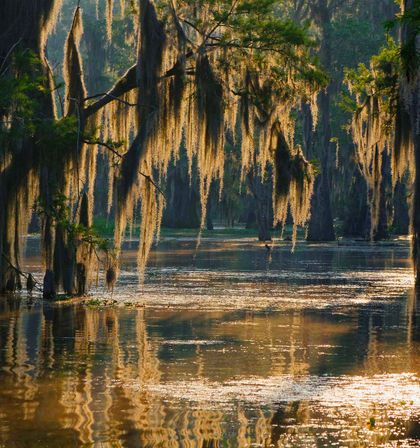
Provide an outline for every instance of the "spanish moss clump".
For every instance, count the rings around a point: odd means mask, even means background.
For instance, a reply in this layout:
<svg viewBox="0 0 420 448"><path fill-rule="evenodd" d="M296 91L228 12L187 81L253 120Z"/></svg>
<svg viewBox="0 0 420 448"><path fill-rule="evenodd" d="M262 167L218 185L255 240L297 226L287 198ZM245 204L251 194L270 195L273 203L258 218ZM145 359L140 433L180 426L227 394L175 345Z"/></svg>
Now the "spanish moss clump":
<svg viewBox="0 0 420 448"><path fill-rule="evenodd" d="M391 39L387 46L383 48L378 56L371 59L370 69L361 64L358 72L348 70L347 77L349 89L356 96L350 129L352 137L356 147L356 159L367 184L367 193L371 223L370 236L372 240L378 228L381 187L383 169L382 165L388 154L392 154L392 173L393 185L411 168L409 160L410 147L408 135L404 129L404 114L398 94L397 83L399 68L397 47Z"/></svg>
<svg viewBox="0 0 420 448"><path fill-rule="evenodd" d="M371 240L378 225L379 215L380 187L382 179L382 167L383 153L389 148L391 143L389 138L384 131L385 122L387 118L383 115L383 108L381 104L381 100L375 96L370 96L365 101L365 105L354 114L351 127L352 136L357 148L357 158L368 187L368 199L370 207L371 219Z"/></svg>
<svg viewBox="0 0 420 448"><path fill-rule="evenodd" d="M106 18L107 36L109 41L111 41L112 37L112 31L113 11L113 0L106 0Z"/></svg>
<svg viewBox="0 0 420 448"><path fill-rule="evenodd" d="M216 78L212 70L207 56L199 56L196 61L195 76L195 95L190 95L190 101L194 102L188 108L186 145L189 151L190 158L196 156L200 182L201 213L202 211L201 227L204 227L208 197L212 180L216 178L223 182L224 156L224 123L223 92L221 84Z"/></svg>
<svg viewBox="0 0 420 448"><path fill-rule="evenodd" d="M241 97L239 105L239 112L241 128L241 159L242 163L241 176L241 180L244 181L246 175L254 164L254 155L256 144L254 140L255 133L254 128L254 124L256 119L255 112L250 99L250 93L252 78L252 74L247 70L244 77L245 93Z"/></svg>
<svg viewBox="0 0 420 448"><path fill-rule="evenodd" d="M400 101L398 101L395 113L395 132L393 149L392 154L392 175L394 187L398 179L402 179L403 175L408 171L411 175L411 181L414 182L415 169L414 158L413 142L410 121L410 117L404 104Z"/></svg>
<svg viewBox="0 0 420 448"><path fill-rule="evenodd" d="M141 0L140 5L140 28L144 30L140 35L139 48L139 57L137 67L138 103L139 107L138 116L138 133L122 162L117 183L118 187L116 203L117 208L115 232L115 241L117 252L119 252L123 235L128 221L133 220L133 210L138 200L142 199L142 216L141 233L148 238L140 243L140 254L148 254L154 238L149 236L155 233L157 224L155 219L156 215L152 208L157 206L151 204L149 183L153 183L153 159L152 154L156 154L156 147L165 151L165 147L157 146L161 143L157 137L157 128L159 121L160 104L168 98L162 98L158 89L158 80L167 70L168 57L167 53L168 49L162 23L157 18L154 6L149 0ZM144 264L141 260L141 255L139 256L140 267ZM152 206L151 210L147 210L146 206Z"/></svg>
<svg viewBox="0 0 420 448"><path fill-rule="evenodd" d="M310 163L306 161L300 148L295 148L292 152L281 129L280 123L276 123L273 127L271 133L271 150L273 155L274 165L274 186L273 195L274 225L286 222L287 214L290 206L290 211L293 218L293 249L296 243L297 227L305 225L309 217L314 181L314 175Z"/></svg>
<svg viewBox="0 0 420 448"><path fill-rule="evenodd" d="M113 290L114 286L117 279L116 275L115 268L111 266L112 267L108 267L106 271L105 282L107 286L108 290L114 291Z"/></svg>
<svg viewBox="0 0 420 448"><path fill-rule="evenodd" d="M294 225L293 238L293 248L296 242L297 226L305 225L309 218L310 212L310 201L313 190L314 173L311 166L306 160L300 148L295 148L294 141L294 122L290 115L290 111L296 99L291 99L281 86L273 96L273 88L272 81L260 77L255 73L246 70L244 78L245 89L240 102L240 112L242 147L242 178L245 178L251 167L255 166L259 167L259 174L263 177L268 164L273 165L273 202L274 224L285 223L289 209L293 218ZM301 86L300 96L311 104L313 109L317 109L315 96L307 86Z"/></svg>
<svg viewBox="0 0 420 448"><path fill-rule="evenodd" d="M162 204L158 197L154 187L149 181L144 181L144 187L142 188L141 207L141 214L142 220L141 224L139 250L137 260L138 270L141 280L144 273L150 250L155 236L160 226L162 216L160 210L162 208Z"/></svg>
<svg viewBox="0 0 420 448"><path fill-rule="evenodd" d="M73 18L73 22L65 44L64 52L65 56L64 61L63 74L65 81L65 114L66 116L80 113L81 101L87 96L83 75L81 58L79 50L80 40L83 33L83 25L81 8L77 7Z"/></svg>

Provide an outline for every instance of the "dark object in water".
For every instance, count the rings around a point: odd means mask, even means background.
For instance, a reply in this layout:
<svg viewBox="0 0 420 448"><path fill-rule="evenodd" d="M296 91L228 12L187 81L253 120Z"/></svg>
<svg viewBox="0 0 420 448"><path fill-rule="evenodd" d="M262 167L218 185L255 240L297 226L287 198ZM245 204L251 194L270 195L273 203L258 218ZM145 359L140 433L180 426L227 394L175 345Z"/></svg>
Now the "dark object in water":
<svg viewBox="0 0 420 448"><path fill-rule="evenodd" d="M47 300L53 300L56 296L56 288L54 274L51 270L47 269L44 277L43 286L43 298Z"/></svg>
<svg viewBox="0 0 420 448"><path fill-rule="evenodd" d="M114 285L116 281L116 276L115 271L113 267L109 267L106 272L106 284L108 288L108 290L111 289L113 290Z"/></svg>
<svg viewBox="0 0 420 448"><path fill-rule="evenodd" d="M86 268L84 264L82 263L77 263L76 267L77 295L80 296L84 295L86 292Z"/></svg>
<svg viewBox="0 0 420 448"><path fill-rule="evenodd" d="M34 278L30 272L27 278L26 287L28 293L31 293L34 288L36 283Z"/></svg>

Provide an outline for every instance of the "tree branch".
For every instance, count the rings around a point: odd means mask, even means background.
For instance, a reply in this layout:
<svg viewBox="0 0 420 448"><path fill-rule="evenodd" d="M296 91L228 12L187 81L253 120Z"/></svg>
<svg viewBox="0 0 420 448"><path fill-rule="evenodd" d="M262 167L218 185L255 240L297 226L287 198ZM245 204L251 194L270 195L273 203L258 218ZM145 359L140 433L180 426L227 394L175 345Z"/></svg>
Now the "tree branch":
<svg viewBox="0 0 420 448"><path fill-rule="evenodd" d="M18 41L14 44L13 44L4 58L4 59L0 67L0 75L4 75L3 74L6 70L6 68L3 72L3 68L8 59L16 47L22 41L22 37L20 37Z"/></svg>
<svg viewBox="0 0 420 448"><path fill-rule="evenodd" d="M87 101L91 99L94 99L100 97L107 97L111 98L111 102L112 100L116 100L128 106L136 106L139 104L135 103L130 103L120 98L109 93L105 92L106 93L101 93L90 96L83 99L83 101Z"/></svg>
<svg viewBox="0 0 420 448"><path fill-rule="evenodd" d="M3 251L2 250L1 254L3 258L16 273L22 276L27 279L28 279L31 274L27 274L25 273L15 266L14 266L7 256L5 255ZM35 287L41 292L44 290L36 285L41 284L32 276L33 279L35 283Z"/></svg>
<svg viewBox="0 0 420 448"><path fill-rule="evenodd" d="M95 98L102 95L102 98L96 102L90 105L84 109L84 117L88 117L92 115L98 111L103 107L112 101L116 99L125 102L119 98L122 95L137 87L137 63L127 70L127 71L106 94L100 94L89 97L85 99L86 100Z"/></svg>
<svg viewBox="0 0 420 448"><path fill-rule="evenodd" d="M84 140L84 144L85 143L89 145L98 145L103 147L107 149L119 158L123 160L123 156L110 145L104 142L100 141L94 141ZM166 198L164 193L162 190L155 182L150 176L140 171L139 170L139 174L149 181L163 197L166 202Z"/></svg>
<svg viewBox="0 0 420 448"><path fill-rule="evenodd" d="M223 21L223 19L220 19L214 26L207 34L204 39L202 44L200 45L200 49L201 48L205 46L207 41L216 30L218 27L222 25ZM231 16L235 8L238 1L239 0L235 0L232 4L232 5L225 19L226 20Z"/></svg>
<svg viewBox="0 0 420 448"><path fill-rule="evenodd" d="M181 25L178 17L176 13L175 5L173 0L170 0L170 8L172 17L176 28L179 35L184 41L189 43L193 48L197 47L197 45L190 40L186 35L184 30Z"/></svg>
<svg viewBox="0 0 420 448"><path fill-rule="evenodd" d="M135 106L142 107L142 104L132 103L128 103L119 97L137 87L137 64L135 64L120 78L108 92L96 94L83 99L84 102L94 98L102 97L101 99L83 109L83 117L87 118L97 112L103 107L115 100L119 101L129 106ZM173 67L164 74L161 78L162 79L168 78L176 73L180 62L178 60ZM191 57L194 53L191 51L185 54L185 58Z"/></svg>

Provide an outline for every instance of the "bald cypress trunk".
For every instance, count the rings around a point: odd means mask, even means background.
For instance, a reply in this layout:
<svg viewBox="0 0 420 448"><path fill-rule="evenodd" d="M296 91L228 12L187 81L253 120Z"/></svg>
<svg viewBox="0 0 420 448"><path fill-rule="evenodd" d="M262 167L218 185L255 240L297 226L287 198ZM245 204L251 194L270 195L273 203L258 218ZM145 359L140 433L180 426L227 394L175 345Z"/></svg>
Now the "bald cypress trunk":
<svg viewBox="0 0 420 448"><path fill-rule="evenodd" d="M0 292L12 291L21 286L19 273L22 232L26 232L29 221L29 211L31 210L38 184L39 169L42 155L36 145L38 134L28 138L22 131L22 137L7 139L7 135L1 143L5 154L12 153L13 157L10 163L0 174ZM44 57L44 48L47 31L54 11L55 0L21 1L3 0L1 5L0 22L0 56L2 77L17 78L24 76L34 80L39 78L40 73L45 76L45 88L50 89L50 72ZM34 92L31 99L37 103L41 114L46 118L55 116L52 95ZM27 66L20 67L21 72L12 67L13 56L16 51L31 53L38 58L37 62ZM12 117L11 127L19 134L21 125L19 122L14 122ZM9 112L0 110L0 118Z"/></svg>
<svg viewBox="0 0 420 448"><path fill-rule="evenodd" d="M331 84L325 90L320 93L319 98L320 119L322 128L321 141L321 151L320 164L321 172L318 176L315 182L314 193L311 206L311 215L307 235L307 241L330 241L335 240L335 236L331 206L330 180L331 172L331 128L330 115L331 93ZM320 59L325 69L331 70L331 15L327 0L318 0L311 4L312 12L315 21L321 29L321 36Z"/></svg>
<svg viewBox="0 0 420 448"><path fill-rule="evenodd" d="M34 106L22 106L32 108L36 118L31 124L30 118L16 121L12 110L11 117L11 127L15 132L5 136L6 146L4 154L10 155L10 162L0 173L0 291L10 292L20 287L20 269L21 239L27 232L33 206L38 196L42 228L43 257L46 266L45 289L44 297L52 297L60 285L68 295L76 292L76 266L81 256L86 269L85 278L88 278L88 267L81 243L69 228L74 221L71 199L71 180L77 177L81 158L79 136L83 134L84 120L81 100L84 96L82 73L75 34L73 25L66 45L65 71L72 75L66 84L67 101L66 116L75 115L78 119L78 134L65 139L55 127L56 117L53 93L54 87L50 68L44 53L47 37L55 21L59 0L44 0L17 2L13 0L4 0L0 20L0 54L2 65L2 75L13 79L24 78L35 85L39 85L39 89L33 88L25 92ZM80 8L76 8L74 24L81 24ZM14 54L19 54L23 62L13 65ZM86 283L79 289L86 290ZM0 110L0 115L9 113ZM27 127L26 119L32 127Z"/></svg>
<svg viewBox="0 0 420 448"><path fill-rule="evenodd" d="M411 19L407 20L403 16L401 30L401 50L402 66L404 71L400 89L406 110L408 113L414 154L415 176L412 210L412 255L416 286L420 287L420 129L419 125L420 119L420 64L418 55L419 49L419 38L418 23L413 23ZM418 2L415 0L403 0L402 5L402 13L418 8Z"/></svg>
<svg viewBox="0 0 420 448"><path fill-rule="evenodd" d="M420 100L419 96L420 88L420 82L417 80L417 85L413 93L411 98L409 111L410 115L410 119L413 135L414 154L416 175L415 174L414 193L412 211L412 253L416 285L418 288L420 285L420 133L418 129L418 121L420 118Z"/></svg>
<svg viewBox="0 0 420 448"><path fill-rule="evenodd" d="M388 223L387 214L386 191L386 187L389 180L388 172L389 168L389 159L386 149L382 154L381 173L380 180L379 193L378 216L376 221L376 225L371 231L371 239L374 241L380 241L386 239L388 236Z"/></svg>
<svg viewBox="0 0 420 448"><path fill-rule="evenodd" d="M407 201L407 191L406 184L400 181L397 181L394 191L393 200L393 209L394 211L392 225L393 231L398 235L408 235L409 231L410 222L409 209Z"/></svg>
<svg viewBox="0 0 420 448"><path fill-rule="evenodd" d="M330 112L330 88L327 88L326 92L322 92L319 99L320 109L320 117L322 126L321 147L321 165L320 163L321 172L315 181L314 194L312 198L311 209L311 216L308 229L307 238L308 241L331 241L335 240L335 235L331 208L330 179L331 157L331 135ZM323 50L329 52L330 48Z"/></svg>
<svg viewBox="0 0 420 448"><path fill-rule="evenodd" d="M261 176L258 176L253 170L247 175L248 187L257 205L256 210L254 210L258 231L258 237L259 241L271 241L271 231L273 220L271 206L271 191L262 181Z"/></svg>

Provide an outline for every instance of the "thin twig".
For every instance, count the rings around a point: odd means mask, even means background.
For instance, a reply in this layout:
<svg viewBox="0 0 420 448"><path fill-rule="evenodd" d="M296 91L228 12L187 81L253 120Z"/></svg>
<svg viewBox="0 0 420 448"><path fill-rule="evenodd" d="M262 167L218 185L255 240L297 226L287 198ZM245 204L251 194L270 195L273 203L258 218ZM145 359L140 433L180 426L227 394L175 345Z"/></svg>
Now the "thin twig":
<svg viewBox="0 0 420 448"><path fill-rule="evenodd" d="M186 42L188 42L194 49L198 46L190 40L186 35L184 30L181 25L178 17L176 13L175 5L173 0L170 0L170 8L173 20L175 24L175 26L178 32Z"/></svg>
<svg viewBox="0 0 420 448"><path fill-rule="evenodd" d="M90 140L84 140L84 144L85 143L89 145L98 145L104 147L110 151L114 154L121 159L122 159L123 156L110 145L104 142L96 140L92 141Z"/></svg>
<svg viewBox="0 0 420 448"><path fill-rule="evenodd" d="M146 174L140 171L139 170L139 174L142 176L152 184L156 189L163 197L165 200L166 202L166 198L162 190L161 189L155 182L151 177L150 175L146 175Z"/></svg>
<svg viewBox="0 0 420 448"><path fill-rule="evenodd" d="M14 270L20 275L27 279L28 279L30 274L25 273L15 266L14 266L10 260L4 253L5 252L1 252L1 254L4 259L9 265L13 270ZM41 292L43 292L43 289L37 286L37 285L41 283L39 282L32 276L33 279L35 283L35 287Z"/></svg>
<svg viewBox="0 0 420 448"><path fill-rule="evenodd" d="M53 70L49 64L47 59L45 57L45 64L50 73L52 82L54 86L54 87L51 93L57 91L57 93L60 105L61 111L62 116L64 117L64 103L61 95L59 90L60 88L60 86L55 83L54 75Z"/></svg>
<svg viewBox="0 0 420 448"><path fill-rule="evenodd" d="M139 104L137 103L130 103L118 97L108 93L99 93L82 99L83 102L88 100L106 96L115 100L119 101L124 104L128 106L139 106Z"/></svg>
<svg viewBox="0 0 420 448"><path fill-rule="evenodd" d="M223 19L220 19L214 26L207 34L205 37L201 46L206 45L206 43L208 39L214 32L223 22ZM231 16L235 8L238 1L239 0L235 0L232 4L231 9L230 9L226 18L227 19Z"/></svg>
<svg viewBox="0 0 420 448"><path fill-rule="evenodd" d="M5 72L1 71L3 70L3 67L17 45L22 41L22 37L20 37L18 41L14 44L12 46L9 50L5 57L0 67L0 75L1 75Z"/></svg>
<svg viewBox="0 0 420 448"><path fill-rule="evenodd" d="M104 147L110 151L119 158L123 160L123 156L110 145L104 142L100 141L94 141L84 140L84 144L85 143L89 145L98 145ZM166 202L166 198L164 193L162 190L155 182L150 176L140 171L139 170L139 174L149 181L163 197Z"/></svg>

